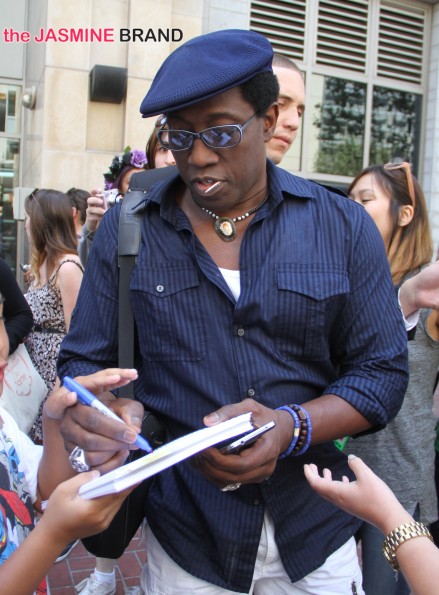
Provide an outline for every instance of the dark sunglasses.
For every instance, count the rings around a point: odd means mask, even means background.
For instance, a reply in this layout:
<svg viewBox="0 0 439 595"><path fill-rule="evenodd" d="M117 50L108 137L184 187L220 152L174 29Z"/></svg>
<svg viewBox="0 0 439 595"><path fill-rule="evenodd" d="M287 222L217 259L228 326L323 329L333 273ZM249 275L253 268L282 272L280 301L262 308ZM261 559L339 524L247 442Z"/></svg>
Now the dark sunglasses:
<svg viewBox="0 0 439 595"><path fill-rule="evenodd" d="M244 130L256 115L255 113L242 125L236 124L217 126L205 129L197 133L188 131L175 129L159 130L157 133L158 139L162 147L167 150L176 151L189 150L193 145L196 138L200 139L204 144L210 148L217 149L229 148L237 145L241 142Z"/></svg>

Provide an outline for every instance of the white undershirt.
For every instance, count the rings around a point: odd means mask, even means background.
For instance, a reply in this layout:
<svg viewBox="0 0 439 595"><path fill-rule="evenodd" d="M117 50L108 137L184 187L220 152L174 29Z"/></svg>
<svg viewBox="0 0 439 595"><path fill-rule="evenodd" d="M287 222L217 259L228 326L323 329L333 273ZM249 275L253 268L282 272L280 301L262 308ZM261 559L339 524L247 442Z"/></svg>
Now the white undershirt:
<svg viewBox="0 0 439 595"><path fill-rule="evenodd" d="M236 301L238 301L240 294L240 270L234 270L219 268L220 271L224 278Z"/></svg>

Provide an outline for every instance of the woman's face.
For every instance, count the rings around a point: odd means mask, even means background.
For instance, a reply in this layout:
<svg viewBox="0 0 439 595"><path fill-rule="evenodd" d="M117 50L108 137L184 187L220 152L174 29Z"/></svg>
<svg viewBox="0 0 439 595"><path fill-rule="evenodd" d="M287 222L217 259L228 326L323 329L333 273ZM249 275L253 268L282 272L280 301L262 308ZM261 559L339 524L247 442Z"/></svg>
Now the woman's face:
<svg viewBox="0 0 439 595"><path fill-rule="evenodd" d="M363 206L375 222L383 239L387 250L394 231L394 225L391 213L391 198L384 192L373 174L369 173L360 178L350 192L350 198Z"/></svg>
<svg viewBox="0 0 439 595"><path fill-rule="evenodd" d="M30 223L30 217L29 213L26 212L25 215L25 231L29 244L31 244L31 240Z"/></svg>
<svg viewBox="0 0 439 595"><path fill-rule="evenodd" d="M166 149L161 146L159 142L157 142L154 158L154 165L156 169L161 168L173 165L175 165L175 160L172 151Z"/></svg>

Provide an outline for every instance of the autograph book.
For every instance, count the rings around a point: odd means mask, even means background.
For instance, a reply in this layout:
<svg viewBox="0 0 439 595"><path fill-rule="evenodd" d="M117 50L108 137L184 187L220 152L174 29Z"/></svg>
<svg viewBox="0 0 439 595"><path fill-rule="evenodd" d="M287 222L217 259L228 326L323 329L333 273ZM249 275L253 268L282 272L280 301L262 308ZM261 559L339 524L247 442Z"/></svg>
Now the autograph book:
<svg viewBox="0 0 439 595"><path fill-rule="evenodd" d="M152 476L167 468L188 458L207 448L250 431L254 429L251 413L247 413L218 424L198 430L167 443L146 455L95 479L81 486L79 493L85 500L108 494L119 492Z"/></svg>

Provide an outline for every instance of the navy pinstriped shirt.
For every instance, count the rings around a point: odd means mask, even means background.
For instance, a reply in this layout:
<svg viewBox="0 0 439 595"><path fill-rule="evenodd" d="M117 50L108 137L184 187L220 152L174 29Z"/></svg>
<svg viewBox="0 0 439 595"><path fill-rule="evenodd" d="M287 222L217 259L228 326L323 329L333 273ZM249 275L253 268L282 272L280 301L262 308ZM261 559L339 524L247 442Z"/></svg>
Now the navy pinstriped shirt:
<svg viewBox="0 0 439 595"><path fill-rule="evenodd" d="M374 426L386 425L400 408L407 381L406 335L395 297L383 244L375 224L362 207L311 182L296 177L268 163L270 197L248 226L241 246L240 263L241 292L237 303L212 259L194 235L187 217L173 200L175 179L155 186L148 196L142 226L141 251L131 279L131 296L139 338L137 397L150 409L160 414L173 438L202 427L202 417L225 404L236 402L250 396L272 408L289 403L302 403L326 393L334 393L354 405ZM303 476L303 463L312 462L332 468L336 476L350 474L345 457L330 443L311 447L303 457L281 459L273 476L263 484L243 486L235 492L223 493L199 475L187 461L157 475L147 503L147 518L155 535L171 557L191 574L227 589L249 592L266 505L276 525L276 540L285 569L294 582L318 567L354 533L359 523L312 492ZM117 210L115 206L103 219L95 238L69 333L62 346L59 373L74 376L117 364Z"/></svg>

